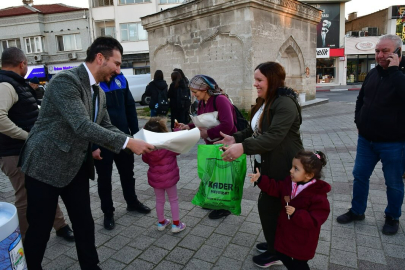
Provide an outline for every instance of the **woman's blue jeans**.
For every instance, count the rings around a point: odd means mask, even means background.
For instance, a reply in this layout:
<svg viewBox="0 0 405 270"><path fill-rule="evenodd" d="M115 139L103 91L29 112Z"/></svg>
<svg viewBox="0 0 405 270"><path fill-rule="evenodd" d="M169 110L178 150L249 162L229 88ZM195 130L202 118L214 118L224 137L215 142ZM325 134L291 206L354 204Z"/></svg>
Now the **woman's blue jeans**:
<svg viewBox="0 0 405 270"><path fill-rule="evenodd" d="M405 142L372 142L359 135L358 139L357 152L353 173L354 178L352 206L351 210L354 214L361 215L365 213L367 205L367 200L369 192L369 187L370 177L374 169L377 162L381 160L383 172L387 189L387 198L388 204L385 210L385 214L397 220L401 215L401 208L404 197L404 183L402 178L405 168Z"/></svg>

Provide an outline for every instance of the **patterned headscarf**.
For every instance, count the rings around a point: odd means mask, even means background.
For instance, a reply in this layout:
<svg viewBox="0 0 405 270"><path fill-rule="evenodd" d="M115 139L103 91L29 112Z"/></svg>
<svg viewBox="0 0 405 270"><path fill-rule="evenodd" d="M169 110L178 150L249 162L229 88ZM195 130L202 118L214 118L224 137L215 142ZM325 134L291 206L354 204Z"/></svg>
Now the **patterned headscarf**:
<svg viewBox="0 0 405 270"><path fill-rule="evenodd" d="M207 91L210 96L223 94L223 91L218 85L213 78L210 77L205 75L196 75L190 80L189 84L189 88L191 88L202 91Z"/></svg>

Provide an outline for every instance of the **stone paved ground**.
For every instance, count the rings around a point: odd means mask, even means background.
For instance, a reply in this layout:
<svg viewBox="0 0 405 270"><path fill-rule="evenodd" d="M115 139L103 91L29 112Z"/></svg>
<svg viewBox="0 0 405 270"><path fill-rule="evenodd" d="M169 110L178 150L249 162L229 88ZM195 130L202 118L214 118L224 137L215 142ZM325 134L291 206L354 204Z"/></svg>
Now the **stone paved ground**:
<svg viewBox="0 0 405 270"><path fill-rule="evenodd" d="M221 220L211 220L207 218L209 212L193 205L190 202L198 187L196 147L188 154L179 156L178 161L181 171L181 179L178 184L181 220L187 224L188 228L180 234L173 234L168 230L161 232L156 230L156 218L153 191L147 184L147 166L137 156L135 169L137 193L140 199L153 209L152 213L145 215L127 212L116 170L114 171L113 192L116 210L116 228L112 231L105 230L102 225L103 219L95 182L91 182L92 209L96 228L96 240L101 267L107 269L259 269L252 264L251 257L259 253L255 250L255 244L264 240L257 211L257 203L258 189L251 187L246 179L244 189L244 196L241 216L230 216ZM306 149L323 150L328 155L328 164L325 169L325 180L333 186L328 198L331 204L331 213L327 222L323 225L316 255L310 262L311 269L404 269L405 261L405 214L400 219L401 228L396 236L383 236L381 230L384 220L383 213L386 203L385 187L380 163L371 177L370 193L365 221L344 225L336 223L335 218L346 211L350 207L352 184L352 171L355 157L357 133L353 121L354 104L334 102L303 109L302 136ZM69 243L57 237L53 230L43 262L44 269L79 269L74 243ZM0 201L14 202L12 187L5 176L0 173ZM166 213L170 218L170 208L166 203ZM272 269L285 269L282 265ZM146 120L141 120L140 125L144 124Z"/></svg>

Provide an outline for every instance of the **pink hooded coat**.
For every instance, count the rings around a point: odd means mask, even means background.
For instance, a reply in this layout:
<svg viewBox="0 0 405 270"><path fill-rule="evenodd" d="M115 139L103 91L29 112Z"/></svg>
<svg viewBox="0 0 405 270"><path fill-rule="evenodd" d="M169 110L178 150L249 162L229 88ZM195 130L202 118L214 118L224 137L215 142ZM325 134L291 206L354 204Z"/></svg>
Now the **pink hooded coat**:
<svg viewBox="0 0 405 270"><path fill-rule="evenodd" d="M179 180L179 168L177 164L177 160L176 156L180 154L165 149L161 149L142 155L142 160L149 165L148 176L148 182L151 187L162 189L169 188L175 185Z"/></svg>

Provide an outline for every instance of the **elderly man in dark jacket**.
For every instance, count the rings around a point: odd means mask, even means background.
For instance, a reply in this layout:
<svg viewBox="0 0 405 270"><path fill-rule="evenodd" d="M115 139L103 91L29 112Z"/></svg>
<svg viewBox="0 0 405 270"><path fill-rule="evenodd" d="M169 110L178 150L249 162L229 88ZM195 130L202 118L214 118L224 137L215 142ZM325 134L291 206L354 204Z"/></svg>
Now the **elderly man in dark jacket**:
<svg viewBox="0 0 405 270"><path fill-rule="evenodd" d="M113 161L114 161L120 175L120 179L124 197L126 201L128 211L137 211L141 213L148 213L152 210L138 201L135 191L134 164L134 153L122 150L118 155L104 148L94 145L93 148L93 157L95 160L95 165L98 176L98 191L101 202L101 208L104 214L104 228L111 231L115 226L114 215L115 208L113 207L112 192L112 179ZM102 88L106 95L107 110L110 117L111 123L124 133L131 135L137 133L139 129L135 102L131 93L128 87L128 82L122 73L112 78L108 83L104 82L100 83L100 87Z"/></svg>
<svg viewBox="0 0 405 270"><path fill-rule="evenodd" d="M378 65L369 72L363 84L356 102L355 117L355 122L359 132L356 159L353 171L354 177L352 207L347 213L338 217L336 221L343 224L358 220L364 220L368 197L370 177L378 161L382 162L385 181L387 188L387 198L388 204L385 210L385 223L382 230L383 234L390 235L397 233L399 226L399 219L404 196L404 185L402 177L405 169L405 78L404 70L405 66L405 60L401 55L402 41L397 35L385 35L380 37L375 50L375 57Z"/></svg>

